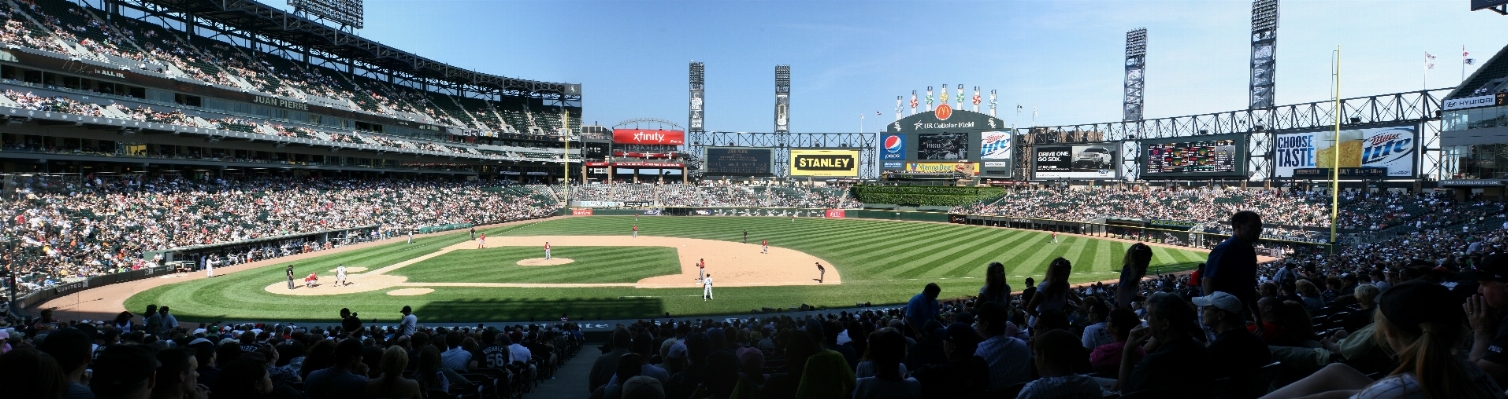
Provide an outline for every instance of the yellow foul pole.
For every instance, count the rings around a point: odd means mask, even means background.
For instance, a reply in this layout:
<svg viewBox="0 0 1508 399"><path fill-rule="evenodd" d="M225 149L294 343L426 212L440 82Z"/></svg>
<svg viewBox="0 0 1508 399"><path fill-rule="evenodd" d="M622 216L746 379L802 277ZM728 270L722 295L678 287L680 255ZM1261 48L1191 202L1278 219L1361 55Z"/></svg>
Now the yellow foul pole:
<svg viewBox="0 0 1508 399"><path fill-rule="evenodd" d="M1341 115L1343 111L1340 99L1340 46L1337 46L1334 55L1334 62L1332 76L1335 83L1334 92L1334 140L1331 145L1333 153L1331 166L1332 172L1332 207L1330 240L1332 254L1336 243L1338 212L1339 166L1340 152L1341 147L1340 136Z"/></svg>
<svg viewBox="0 0 1508 399"><path fill-rule="evenodd" d="M569 169L569 110L564 110L562 120L563 126L562 133L565 139L564 165L563 183L564 189L564 195L565 203L563 204L565 208L569 209L569 184L568 182L570 174Z"/></svg>

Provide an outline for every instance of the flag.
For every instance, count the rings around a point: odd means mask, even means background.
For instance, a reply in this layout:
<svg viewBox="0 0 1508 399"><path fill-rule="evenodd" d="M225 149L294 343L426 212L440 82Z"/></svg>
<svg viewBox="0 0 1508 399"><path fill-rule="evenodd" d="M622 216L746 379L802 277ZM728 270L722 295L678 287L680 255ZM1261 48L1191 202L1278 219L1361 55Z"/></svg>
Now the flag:
<svg viewBox="0 0 1508 399"><path fill-rule="evenodd" d="M1434 64L1433 61L1437 58L1426 51L1425 54L1425 69L1433 69Z"/></svg>
<svg viewBox="0 0 1508 399"><path fill-rule="evenodd" d="M1474 65L1475 60L1473 58L1469 58L1469 54L1463 46L1463 54L1462 52L1463 60L1463 64L1466 65Z"/></svg>
<svg viewBox="0 0 1508 399"><path fill-rule="evenodd" d="M1471 58L1467 58L1463 60L1463 61L1465 65L1474 65L1474 62L1475 60Z"/></svg>
<svg viewBox="0 0 1508 399"><path fill-rule="evenodd" d="M881 116L883 115L880 111L876 111L877 116Z"/></svg>

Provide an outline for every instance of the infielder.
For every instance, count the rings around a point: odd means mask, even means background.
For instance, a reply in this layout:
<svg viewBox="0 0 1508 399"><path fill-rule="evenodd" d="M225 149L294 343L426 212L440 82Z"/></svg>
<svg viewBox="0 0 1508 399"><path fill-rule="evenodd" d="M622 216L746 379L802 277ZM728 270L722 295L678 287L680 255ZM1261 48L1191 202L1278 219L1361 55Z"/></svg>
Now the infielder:
<svg viewBox="0 0 1508 399"><path fill-rule="evenodd" d="M291 263L286 269L286 273L288 289L294 289L295 287L294 278L295 280L294 271L294 267Z"/></svg>
<svg viewBox="0 0 1508 399"><path fill-rule="evenodd" d="M485 247L485 239L486 237L484 232L483 234L481 234L478 240L478 249L486 248Z"/></svg>
<svg viewBox="0 0 1508 399"><path fill-rule="evenodd" d="M632 229L632 236L636 238L638 234L638 229L636 224L635 224Z"/></svg>
<svg viewBox="0 0 1508 399"><path fill-rule="evenodd" d="M408 244L412 244L413 240L413 230L409 230L408 233Z"/></svg>
<svg viewBox="0 0 1508 399"><path fill-rule="evenodd" d="M343 286L347 285L347 269L343 264L339 264L336 270L336 277L335 286Z"/></svg>
<svg viewBox="0 0 1508 399"><path fill-rule="evenodd" d="M747 239L748 235L747 230L744 230L743 233L743 243L747 244Z"/></svg>
<svg viewBox="0 0 1508 399"><path fill-rule="evenodd" d="M544 248L544 256L546 260L552 259L551 258L551 248L550 244L546 241Z"/></svg>
<svg viewBox="0 0 1508 399"><path fill-rule="evenodd" d="M762 254L767 254L768 252L768 241L766 240L762 240Z"/></svg>
<svg viewBox="0 0 1508 399"><path fill-rule="evenodd" d="M713 285L712 279L710 274L705 276L705 277L702 281L704 288L704 301L713 299L712 289Z"/></svg>
<svg viewBox="0 0 1508 399"><path fill-rule="evenodd" d="M819 280L818 278L819 283L822 283L825 277L825 268L819 263L821 262L816 262L817 269L819 270Z"/></svg>
<svg viewBox="0 0 1508 399"><path fill-rule="evenodd" d="M705 279L707 277L705 271L705 262L704 258L699 260L698 264L699 270L699 274L698 281Z"/></svg>

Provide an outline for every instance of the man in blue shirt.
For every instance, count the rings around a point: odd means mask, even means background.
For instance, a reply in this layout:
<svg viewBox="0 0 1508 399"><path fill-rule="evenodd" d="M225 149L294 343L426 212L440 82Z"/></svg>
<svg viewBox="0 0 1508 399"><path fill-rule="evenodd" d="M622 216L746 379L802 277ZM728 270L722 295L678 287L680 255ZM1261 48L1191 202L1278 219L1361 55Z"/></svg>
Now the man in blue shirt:
<svg viewBox="0 0 1508 399"><path fill-rule="evenodd" d="M1202 279L1201 284L1203 295L1210 295L1217 291L1223 291L1237 297L1253 315L1260 313L1253 311L1258 297L1256 273L1257 267L1256 255L1253 245L1259 238L1264 228L1259 215L1252 211L1239 211L1229 219L1234 233L1230 238L1217 245L1210 253Z"/></svg>
<svg viewBox="0 0 1508 399"><path fill-rule="evenodd" d="M336 345L334 363L331 367L313 371L305 381L305 392L312 398L347 399L360 399L364 394L364 389L367 378L363 376L367 373L362 354L363 348L360 342L354 339L347 339Z"/></svg>
<svg viewBox="0 0 1508 399"><path fill-rule="evenodd" d="M934 283L928 283L922 292L912 297L906 308L905 315L908 324L915 332L919 332L928 321L937 319L940 314L940 308L937 299L940 293L940 287Z"/></svg>

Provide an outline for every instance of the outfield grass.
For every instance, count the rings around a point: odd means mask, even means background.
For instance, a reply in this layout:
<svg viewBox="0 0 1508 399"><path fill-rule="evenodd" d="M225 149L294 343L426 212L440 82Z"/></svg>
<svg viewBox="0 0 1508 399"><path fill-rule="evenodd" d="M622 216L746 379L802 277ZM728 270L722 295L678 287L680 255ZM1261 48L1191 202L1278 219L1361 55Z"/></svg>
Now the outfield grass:
<svg viewBox="0 0 1508 399"><path fill-rule="evenodd" d="M535 247L496 247L476 250L454 251L394 270L389 274L409 277L408 282L472 282L495 283L633 283L648 277L680 273L680 267L676 249L667 247L639 247L627 252L624 247L554 246L551 257L572 259L572 263L555 266L520 266L516 264L519 260L542 257L542 249Z"/></svg>
<svg viewBox="0 0 1508 399"><path fill-rule="evenodd" d="M717 301L703 302L700 287L665 289L605 288L505 288L436 287L434 293L411 297L389 296L383 291L327 296L284 296L267 293L263 287L282 280L285 263L210 279L161 286L140 293L125 301L128 309L140 310L150 303L172 306L180 319L197 321L248 320L334 321L339 308L347 307L376 322L395 322L400 307L411 304L424 322L456 322L550 320L565 314L579 320L697 315L736 314L764 307L783 308L805 304L841 308L864 302L903 303L929 282L936 282L943 288L942 297L957 297L975 294L983 283L984 267L993 260L1005 263L1011 285L1019 291L1026 276L1041 280L1049 261L1060 256L1073 262L1072 282L1115 280L1127 243L1064 235L1053 245L1048 233L962 225L847 219L796 219L772 217L639 217L597 216L559 219L482 231L489 235L628 235L636 223L643 235L739 241L747 228L751 244L767 238L772 246L796 249L827 260L842 274L842 285L775 287L717 288ZM413 258L468 239L466 232L420 239L414 244L397 243L305 260L296 265L297 276L316 270L323 274L338 264L376 268ZM409 266L394 273L408 275L412 281L495 281L496 261L473 262L488 272L450 269L446 267L472 267L465 262ZM1207 256L1202 252L1153 246L1152 273L1190 269ZM518 278L537 279L530 282L554 282L550 271L521 270ZM540 249L529 247L521 257L538 257ZM636 255L646 248L617 247ZM576 281L588 281L590 274L584 274Z"/></svg>

